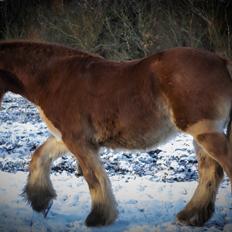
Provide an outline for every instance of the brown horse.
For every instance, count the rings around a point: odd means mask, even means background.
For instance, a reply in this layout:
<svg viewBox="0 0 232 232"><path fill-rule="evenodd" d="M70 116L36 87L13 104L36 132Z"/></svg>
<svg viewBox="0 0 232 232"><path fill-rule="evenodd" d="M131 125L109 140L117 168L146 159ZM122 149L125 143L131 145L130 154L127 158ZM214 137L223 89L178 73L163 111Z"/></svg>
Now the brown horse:
<svg viewBox="0 0 232 232"><path fill-rule="evenodd" d="M231 125L232 81L229 71L230 66L229 61L207 51L188 48L176 48L164 51L144 59L122 62L109 61L101 57L61 46L52 44L14 41L0 43L0 99L8 90L19 94L31 101L39 108L41 116L53 134L46 142L37 149L33 155L30 167L30 172L25 190L26 195L34 210L41 212L46 211L49 203L56 195L49 177L49 173L51 162L64 152L69 151L77 158L89 187L92 200L92 209L86 220L88 226L106 225L112 223L117 218L117 209L110 182L102 166L97 154L101 146L115 148L138 149L146 149L156 145L180 130L193 136L198 157L200 178L198 187L189 203L177 216L178 220L184 223L194 225L201 225L210 218L214 210L216 193L223 176L223 169L232 181L232 149L230 123ZM227 132L223 133L226 126Z"/></svg>

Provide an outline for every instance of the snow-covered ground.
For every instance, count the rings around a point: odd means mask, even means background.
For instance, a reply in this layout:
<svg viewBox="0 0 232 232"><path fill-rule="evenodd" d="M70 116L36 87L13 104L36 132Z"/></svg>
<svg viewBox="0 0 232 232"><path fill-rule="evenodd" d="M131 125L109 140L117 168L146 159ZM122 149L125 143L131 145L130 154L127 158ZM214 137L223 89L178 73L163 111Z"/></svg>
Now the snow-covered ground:
<svg viewBox="0 0 232 232"><path fill-rule="evenodd" d="M193 227L178 225L175 220L175 214L184 207L185 203L190 199L196 186L196 182L180 182L171 183L155 182L146 177L130 177L124 178L120 175L111 177L113 189L118 202L119 216L115 223L110 226L99 228L88 228L84 225L84 221L90 209L90 199L86 182L82 178L78 178L65 172L61 174L52 174L52 180L58 195L46 219L41 215L34 213L19 194L26 180L26 172L21 172L13 173L0 172L1 181L0 190L0 231L19 231L23 232L32 231L51 231L62 232L66 231L89 232L122 232L141 232L168 231L172 232L179 231L225 231L227 232L232 231L232 220L230 189L227 185L223 184L218 195L216 211L213 218L203 227Z"/></svg>
<svg viewBox="0 0 232 232"><path fill-rule="evenodd" d="M41 121L34 106L20 96L9 93L5 96L0 113L0 231L100 231L125 231L129 232L140 231L232 231L232 218L230 188L227 178L222 184L217 198L216 211L212 219L202 227L193 227L178 225L175 220L175 214L184 207L186 203L191 197L196 186L197 174L197 164L192 144L192 140L189 136L181 135L168 143L148 152L127 152L102 149L101 156L106 169L111 179L114 192L118 203L119 217L113 225L106 227L89 229L84 225L84 221L90 209L90 199L88 189L83 177L78 178L74 175L76 168L76 162L70 157L63 157L56 161L52 170L52 179L58 196L53 205L46 219L31 210L20 195L25 184L30 156L37 146L43 142L50 135L45 126Z"/></svg>

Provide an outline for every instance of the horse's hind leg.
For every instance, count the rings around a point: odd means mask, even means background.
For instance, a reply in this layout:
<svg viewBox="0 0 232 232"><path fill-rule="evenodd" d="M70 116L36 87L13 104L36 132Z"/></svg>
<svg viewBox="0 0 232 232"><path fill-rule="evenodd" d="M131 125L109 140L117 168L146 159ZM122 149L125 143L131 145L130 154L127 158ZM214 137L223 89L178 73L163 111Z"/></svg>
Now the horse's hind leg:
<svg viewBox="0 0 232 232"><path fill-rule="evenodd" d="M47 139L45 143L43 144L33 153L31 162L30 163L30 168L27 183L24 189L25 196L28 201L31 205L34 210L45 213L52 199L56 198L56 194L51 182L50 177L50 168L52 161L58 158L59 156L68 151L65 145L61 142L57 141L55 137L52 136Z"/></svg>
<svg viewBox="0 0 232 232"><path fill-rule="evenodd" d="M88 184L91 196L92 204L91 211L86 220L86 226L100 226L110 224L115 220L117 216L117 212L115 199L112 192L111 187L110 181L105 171L102 166L101 162L97 153L98 149L94 145L89 143L85 141L75 141L71 142L67 140L66 143L71 152L76 156L82 169L83 175L86 180Z"/></svg>
<svg viewBox="0 0 232 232"><path fill-rule="evenodd" d="M222 178L222 167L232 182L232 155L231 136L227 135L227 137L223 132L223 126L225 123L225 121L204 120L197 123L188 128L187 132L191 134L200 148L200 156L206 158L201 158L199 163L200 173L200 182L198 187L192 199L185 209L181 212L177 216L179 220L188 224L197 225L202 225L211 215L213 213L215 197L219 184Z"/></svg>
<svg viewBox="0 0 232 232"><path fill-rule="evenodd" d="M219 132L211 132L209 133L203 133L199 134L196 138L199 145L203 147L211 157L219 163L223 168L226 173L230 179L231 182L232 180L232 147L228 137L224 134Z"/></svg>
<svg viewBox="0 0 232 232"><path fill-rule="evenodd" d="M214 207L215 203L216 195L219 185L223 177L223 170L221 166L203 150L200 146L195 143L195 149L198 157L199 181L198 186L191 200L181 212L177 215L177 219L181 222L185 224L194 225L198 226L202 225L210 218L214 211Z"/></svg>

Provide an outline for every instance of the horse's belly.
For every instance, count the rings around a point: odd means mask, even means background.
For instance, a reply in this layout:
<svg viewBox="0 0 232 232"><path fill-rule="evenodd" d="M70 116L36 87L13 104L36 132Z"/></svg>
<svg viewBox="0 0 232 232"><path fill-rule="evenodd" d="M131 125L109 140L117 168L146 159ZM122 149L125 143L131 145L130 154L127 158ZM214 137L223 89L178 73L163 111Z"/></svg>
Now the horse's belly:
<svg viewBox="0 0 232 232"><path fill-rule="evenodd" d="M106 141L103 145L107 147L116 148L145 150L156 146L162 143L164 143L171 138L176 135L178 131L175 125L172 121L168 111L162 108L162 112L154 116L154 118L151 117L141 123L132 123L126 127L121 131L114 136L109 136L110 139ZM141 125L144 123L145 125Z"/></svg>

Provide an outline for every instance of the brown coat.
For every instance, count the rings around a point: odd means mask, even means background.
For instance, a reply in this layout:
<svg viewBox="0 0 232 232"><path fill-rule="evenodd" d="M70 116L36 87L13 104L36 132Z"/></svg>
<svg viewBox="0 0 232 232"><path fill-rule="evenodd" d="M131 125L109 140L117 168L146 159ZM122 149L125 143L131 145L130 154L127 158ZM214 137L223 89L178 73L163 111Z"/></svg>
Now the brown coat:
<svg viewBox="0 0 232 232"><path fill-rule="evenodd" d="M110 189L109 181L96 155L99 148L105 146L114 148L145 149L164 141L176 131L182 131L191 134L199 146L199 153L207 153L212 173L222 166L230 178L232 178L232 154L228 140L224 137L223 130L230 120L232 93L232 80L228 70L230 65L228 61L212 53L202 50L190 48L173 48L139 60L121 62L109 61L99 56L86 53L58 45L52 44L14 41L16 42L0 42L0 98L8 91L21 94L40 108L42 118L47 122L48 126L55 134L59 134L65 145L59 144L61 150L69 149L78 159L89 186L92 198L92 210L86 221L87 225L102 225L111 223L117 216L114 199ZM192 200L198 205L200 196L202 210L198 212L195 206L186 209L178 219L198 226L204 222L212 215L215 198L215 193L221 179L211 174L206 178L207 167L202 164L201 168L202 178L208 179L213 187L203 198L203 194L195 194ZM34 193L39 193L43 196L55 195L49 181L35 187L36 180L43 175L38 171L26 188L29 199L32 203L33 208L40 210L46 208L51 197L42 203L44 197L39 197ZM34 157L46 157L46 153L57 144L53 138L39 149ZM205 189L204 185L208 180L199 184L199 189ZM215 186L211 183L216 178ZM204 217L198 217L203 212Z"/></svg>

